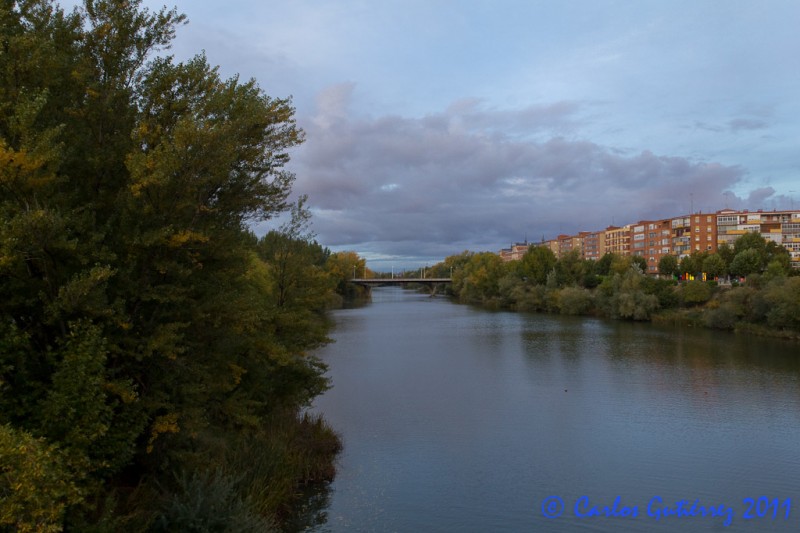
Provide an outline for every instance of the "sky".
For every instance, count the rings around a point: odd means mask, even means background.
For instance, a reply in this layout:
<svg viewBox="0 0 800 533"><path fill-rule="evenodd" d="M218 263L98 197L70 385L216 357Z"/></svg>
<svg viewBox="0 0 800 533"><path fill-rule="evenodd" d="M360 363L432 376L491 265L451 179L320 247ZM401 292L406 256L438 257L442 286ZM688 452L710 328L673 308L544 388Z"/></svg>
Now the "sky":
<svg viewBox="0 0 800 533"><path fill-rule="evenodd" d="M369 268L382 271L431 265L463 250L495 252L513 242L534 241L646 220L729 208L757 210L800 208L800 3L795 0L627 0L485 0L179 0L174 5L189 17L169 51L178 62L203 52L225 77L255 78L264 93L277 98L292 97L298 124L306 133L306 142L291 151L295 195L307 194L317 241L335 251L352 250L367 258ZM165 2L143 0L142 5L157 11ZM254 229L261 234L275 225L265 222Z"/></svg>

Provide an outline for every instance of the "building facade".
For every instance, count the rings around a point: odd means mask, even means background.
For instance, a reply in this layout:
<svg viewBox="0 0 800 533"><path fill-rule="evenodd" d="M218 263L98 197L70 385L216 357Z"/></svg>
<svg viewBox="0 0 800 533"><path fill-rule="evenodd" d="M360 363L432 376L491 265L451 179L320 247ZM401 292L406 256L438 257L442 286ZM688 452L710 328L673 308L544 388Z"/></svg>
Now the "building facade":
<svg viewBox="0 0 800 533"><path fill-rule="evenodd" d="M610 226L603 231L583 232L571 236L563 234L554 239L544 242L559 259L572 250L577 250L584 259L597 260L608 252L623 256L636 255L645 258L648 274L658 274L658 263L663 256L672 254L679 259L700 252L715 253L722 244L733 246L736 239L749 232L756 232L766 239L781 245L789 251L793 268L800 268L800 211L739 211L725 209L714 213L696 213L660 220L646 220L620 227ZM521 257L525 252L515 248L519 243L500 252L501 257L509 261ZM524 243L526 252L528 244Z"/></svg>

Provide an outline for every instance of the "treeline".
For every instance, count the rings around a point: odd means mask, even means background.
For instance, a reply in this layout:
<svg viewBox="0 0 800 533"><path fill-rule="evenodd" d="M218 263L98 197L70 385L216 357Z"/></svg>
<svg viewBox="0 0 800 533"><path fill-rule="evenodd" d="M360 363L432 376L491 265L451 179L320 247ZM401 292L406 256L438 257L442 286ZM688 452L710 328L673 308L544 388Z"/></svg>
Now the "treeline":
<svg viewBox="0 0 800 533"><path fill-rule="evenodd" d="M514 310L602 316L616 319L672 321L723 329L738 329L796 337L800 331L800 272L791 268L788 250L752 232L737 239L733 247L722 245L716 253L695 253L678 261L674 256L665 256L661 261L663 275L655 277L644 274L647 264L642 257L607 254L597 261L582 260L575 250L558 259L547 247L531 247L520 260L505 262L496 254L467 252L449 257L429 270L429 277L448 277L452 271L452 283L447 290L461 302Z"/></svg>
<svg viewBox="0 0 800 533"><path fill-rule="evenodd" d="M320 418L303 414L303 408L329 385L323 364L308 352L328 341L325 309L335 304L353 267L363 268L363 261L353 253L332 254L313 240L302 198L292 206L288 200L294 176L284 170L289 150L303 141L290 100L268 98L253 80L223 79L202 55L182 64L155 54L168 46L184 17L172 9L151 13L136 0L86 0L82 9L67 13L49 0L0 2L0 531L263 531L279 527L301 485L330 478L340 441ZM286 223L259 239L247 229L252 221L269 219L288 210Z"/></svg>

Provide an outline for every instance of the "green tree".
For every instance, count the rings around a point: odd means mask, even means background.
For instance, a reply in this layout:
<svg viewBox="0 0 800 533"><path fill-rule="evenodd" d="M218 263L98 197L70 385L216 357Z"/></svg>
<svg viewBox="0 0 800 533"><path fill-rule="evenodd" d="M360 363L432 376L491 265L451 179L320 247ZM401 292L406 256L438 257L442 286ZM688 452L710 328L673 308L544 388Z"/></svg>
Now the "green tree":
<svg viewBox="0 0 800 533"><path fill-rule="evenodd" d="M599 303L604 309L607 315L613 318L619 318L637 320L648 320L653 312L659 307L658 297L652 294L648 294L644 289L647 278L638 268L631 266L625 274L614 274L613 278L608 278L600 285L598 295Z"/></svg>
<svg viewBox="0 0 800 533"><path fill-rule="evenodd" d="M490 252L472 254L462 268L454 272L453 281L453 289L462 301L479 303L488 302L499 295L499 282L506 272L505 265L498 255Z"/></svg>
<svg viewBox="0 0 800 533"><path fill-rule="evenodd" d="M699 280L692 280L683 285L682 289L683 299L687 304L698 305L706 302L712 297L712 291L710 286L706 282Z"/></svg>
<svg viewBox="0 0 800 533"><path fill-rule="evenodd" d="M658 264L658 270L660 275L667 276L672 276L678 273L678 259L673 255L669 254L661 257Z"/></svg>
<svg viewBox="0 0 800 533"><path fill-rule="evenodd" d="M556 263L554 269L556 276L556 282L558 287L575 285L584 280L585 272L585 265L581 259L580 254L577 250L571 250L562 256Z"/></svg>
<svg viewBox="0 0 800 533"><path fill-rule="evenodd" d="M691 254L680 259L679 268L678 266L680 275L685 275L698 276L702 269L702 264L698 262L698 256L695 254Z"/></svg>
<svg viewBox="0 0 800 533"><path fill-rule="evenodd" d="M767 241L759 232L748 232L736 239L733 247L734 257L745 250L755 250L762 259L766 258Z"/></svg>
<svg viewBox="0 0 800 533"><path fill-rule="evenodd" d="M631 263L637 267L643 273L647 273L647 262L645 258L634 254L631 258Z"/></svg>
<svg viewBox="0 0 800 533"><path fill-rule="evenodd" d="M734 249L727 243L723 243L719 245L716 253L724 262L726 270L732 262L735 255Z"/></svg>
<svg viewBox="0 0 800 533"><path fill-rule="evenodd" d="M597 262L595 270L597 275L602 276L606 276L610 274L612 264L616 255L612 253L605 253Z"/></svg>
<svg viewBox="0 0 800 533"><path fill-rule="evenodd" d="M56 447L47 443L44 439L37 439L28 433L15 429L8 425L0 425L0 495L0 526L3 530L23 532L55 532L62 531L63 520L67 507L80 501L80 492L70 479L70 471L64 464L64 459Z"/></svg>
<svg viewBox="0 0 800 533"><path fill-rule="evenodd" d="M718 254L709 254L702 263L702 268L709 279L726 276L727 274L727 265L722 257Z"/></svg>
<svg viewBox="0 0 800 533"><path fill-rule="evenodd" d="M351 251L343 251L331 254L327 260L325 266L326 270L335 283L336 292L343 297L364 297L365 290L351 283L351 279L363 276L366 269L366 261L355 252Z"/></svg>
<svg viewBox="0 0 800 533"><path fill-rule="evenodd" d="M770 326L783 329L787 329L800 330L800 277L779 277L772 280L768 285L765 291L765 295L769 308L767 312L767 321Z"/></svg>
<svg viewBox="0 0 800 533"><path fill-rule="evenodd" d="M542 285L546 283L548 274L552 271L558 261L550 249L544 246L531 246L523 256L520 261L519 268L519 275L531 283Z"/></svg>
<svg viewBox="0 0 800 533"><path fill-rule="evenodd" d="M253 80L223 79L202 55L184 63L153 56L167 46L185 17L165 8L152 14L139 1L90 0L70 15L48 0L0 3L0 320L0 425L11 428L13 439L35 438L42 453L60 449L57 461L42 457L43 475L75 487L83 501L61 496L50 499L54 521L65 515L72 523L52 525L82 531L125 471L125 483L169 485L175 469L203 469L225 463L226 441L248 437L257 440L303 423L298 410L327 386L323 365L306 351L325 341L322 313L332 288L324 250L303 232L302 201L289 225L258 242L246 226L253 220L267 220L287 209L294 176L285 170L290 149L304 140L289 99L270 99ZM133 499L131 513L148 513L147 505ZM292 471L289 486L305 477ZM303 461L300 450L286 461Z"/></svg>
<svg viewBox="0 0 800 533"><path fill-rule="evenodd" d="M751 274L758 273L763 269L763 257L759 250L754 248L748 248L736 254L733 261L730 266L730 272L735 275L740 276L747 276Z"/></svg>

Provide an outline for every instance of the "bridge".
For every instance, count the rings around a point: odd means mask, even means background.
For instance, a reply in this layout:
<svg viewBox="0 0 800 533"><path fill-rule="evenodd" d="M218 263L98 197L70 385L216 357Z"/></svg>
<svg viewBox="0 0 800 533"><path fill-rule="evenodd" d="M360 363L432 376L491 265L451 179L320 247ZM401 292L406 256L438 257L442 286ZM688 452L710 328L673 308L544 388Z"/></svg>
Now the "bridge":
<svg viewBox="0 0 800 533"><path fill-rule="evenodd" d="M410 283L432 285L452 282L452 278L355 278L350 280L350 282L366 286L395 285L412 284Z"/></svg>
<svg viewBox="0 0 800 533"><path fill-rule="evenodd" d="M427 286L431 292L432 297L436 292L437 285L452 283L452 278L353 278L349 282L365 287L369 290L375 286L398 285L419 284Z"/></svg>

